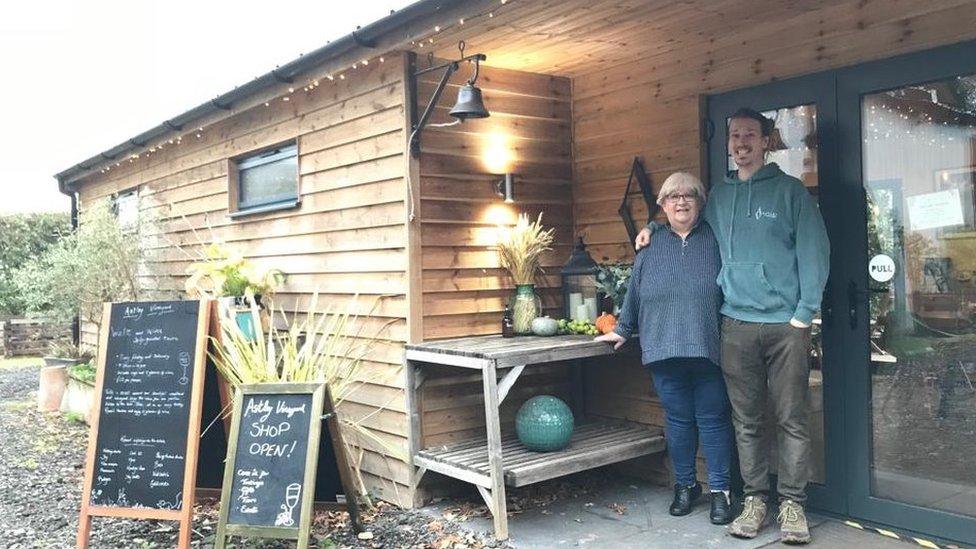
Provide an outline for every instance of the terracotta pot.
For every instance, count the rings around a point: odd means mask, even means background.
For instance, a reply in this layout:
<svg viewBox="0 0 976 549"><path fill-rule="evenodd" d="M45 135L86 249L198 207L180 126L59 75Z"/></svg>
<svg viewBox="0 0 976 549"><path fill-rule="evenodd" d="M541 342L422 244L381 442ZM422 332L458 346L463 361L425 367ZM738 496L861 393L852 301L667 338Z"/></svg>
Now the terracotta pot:
<svg viewBox="0 0 976 549"><path fill-rule="evenodd" d="M45 412L58 411L67 386L67 373L66 366L60 365L58 366L49 366L43 367L40 371L38 397L38 410Z"/></svg>

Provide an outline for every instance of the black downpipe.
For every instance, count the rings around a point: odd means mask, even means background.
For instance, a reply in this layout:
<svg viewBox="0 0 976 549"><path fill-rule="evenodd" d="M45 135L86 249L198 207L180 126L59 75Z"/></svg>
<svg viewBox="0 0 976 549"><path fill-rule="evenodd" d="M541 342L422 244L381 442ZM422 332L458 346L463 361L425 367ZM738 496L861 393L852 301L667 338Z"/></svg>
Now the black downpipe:
<svg viewBox="0 0 976 549"><path fill-rule="evenodd" d="M70 217L71 228L74 232L78 227L78 200L77 193L66 188L63 181L59 177L58 181L59 191L63 194L69 196L71 202ZM80 343L80 319L77 313L72 320L71 331L73 344L77 347Z"/></svg>

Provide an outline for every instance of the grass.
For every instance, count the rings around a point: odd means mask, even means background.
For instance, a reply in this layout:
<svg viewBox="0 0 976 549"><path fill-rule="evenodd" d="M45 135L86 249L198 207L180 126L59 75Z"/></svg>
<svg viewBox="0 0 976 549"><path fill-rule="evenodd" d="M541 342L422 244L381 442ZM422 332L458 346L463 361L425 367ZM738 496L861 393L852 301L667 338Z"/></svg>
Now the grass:
<svg viewBox="0 0 976 549"><path fill-rule="evenodd" d="M69 422L73 423L77 423L81 424L86 423L84 415L80 413L76 412L66 412L64 415L64 419Z"/></svg>
<svg viewBox="0 0 976 549"><path fill-rule="evenodd" d="M42 358L38 357L18 357L14 358L0 359L0 370L13 369L20 369L24 368L42 366L44 362Z"/></svg>
<svg viewBox="0 0 976 549"><path fill-rule="evenodd" d="M4 410L14 412L18 412L23 411L29 409L36 404L32 401L28 400L29 401L11 401L3 402L2 406Z"/></svg>

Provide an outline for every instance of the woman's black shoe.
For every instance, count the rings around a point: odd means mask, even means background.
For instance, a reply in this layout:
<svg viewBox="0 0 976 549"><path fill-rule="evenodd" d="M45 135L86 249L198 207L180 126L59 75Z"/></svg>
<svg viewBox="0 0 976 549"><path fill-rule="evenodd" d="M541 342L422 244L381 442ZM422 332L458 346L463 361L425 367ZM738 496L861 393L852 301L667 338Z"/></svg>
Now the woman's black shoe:
<svg viewBox="0 0 976 549"><path fill-rule="evenodd" d="M669 510L670 514L674 516L683 516L690 513L694 503L702 494L702 486L698 483L690 487L675 484L674 491L674 498Z"/></svg>
<svg viewBox="0 0 976 549"><path fill-rule="evenodd" d="M734 519L729 498L722 492L711 492L711 499L710 520L712 524L721 525L728 524Z"/></svg>

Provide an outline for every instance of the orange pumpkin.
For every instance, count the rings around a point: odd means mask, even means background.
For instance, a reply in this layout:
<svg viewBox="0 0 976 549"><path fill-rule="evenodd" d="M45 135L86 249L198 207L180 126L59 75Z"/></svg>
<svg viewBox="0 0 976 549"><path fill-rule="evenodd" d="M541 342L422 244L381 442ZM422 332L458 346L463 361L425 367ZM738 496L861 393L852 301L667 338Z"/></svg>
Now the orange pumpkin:
<svg viewBox="0 0 976 549"><path fill-rule="evenodd" d="M615 316L609 313L604 313L596 319L595 324L600 333L605 334L611 332L615 328L617 320Z"/></svg>

